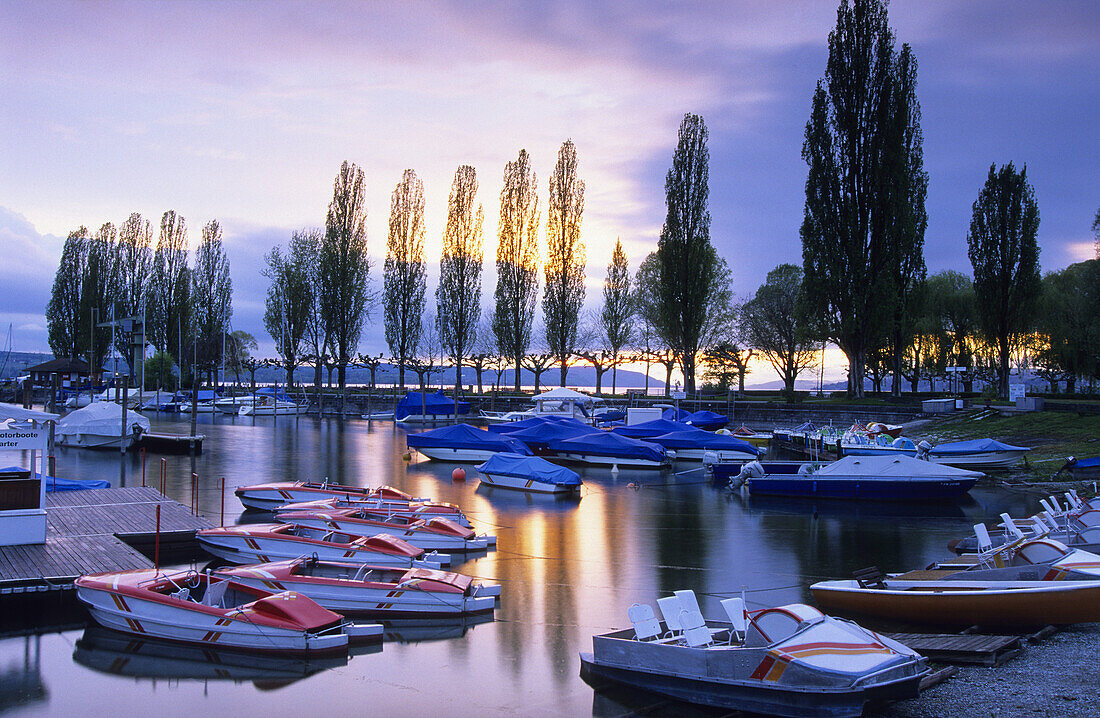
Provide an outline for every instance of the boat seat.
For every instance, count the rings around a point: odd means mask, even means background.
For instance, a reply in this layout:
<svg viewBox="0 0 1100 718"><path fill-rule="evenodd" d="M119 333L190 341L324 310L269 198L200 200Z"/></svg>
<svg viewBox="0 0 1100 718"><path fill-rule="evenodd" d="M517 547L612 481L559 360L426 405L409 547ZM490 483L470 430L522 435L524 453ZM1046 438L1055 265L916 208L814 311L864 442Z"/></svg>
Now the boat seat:
<svg viewBox="0 0 1100 718"><path fill-rule="evenodd" d="M227 589L229 585L229 581L223 580L216 583L209 583L200 603L207 606L221 608Z"/></svg>
<svg viewBox="0 0 1100 718"><path fill-rule="evenodd" d="M738 597L721 600L720 604L731 622L730 638L729 643L731 644L743 642L747 629L747 619L745 611L745 604L743 599Z"/></svg>
<svg viewBox="0 0 1100 718"><path fill-rule="evenodd" d="M855 578L860 588L872 588L885 589L885 576L881 570L876 566L866 567L853 572L853 578Z"/></svg>
<svg viewBox="0 0 1100 718"><path fill-rule="evenodd" d="M693 590L679 590L672 592L680 603L681 608L697 613L702 614L700 606Z"/></svg>
<svg viewBox="0 0 1100 718"><path fill-rule="evenodd" d="M714 645L713 636L700 612L682 608L679 615L679 621L683 629L683 640L689 647L696 648Z"/></svg>
<svg viewBox="0 0 1100 718"><path fill-rule="evenodd" d="M667 629L666 636L674 636L679 635L682 631L679 616L681 609L681 605L679 599L674 596L660 598L657 600L658 606Z"/></svg>
<svg viewBox="0 0 1100 718"><path fill-rule="evenodd" d="M660 635L660 623L656 618L652 607L648 604L641 604L635 603L628 608L628 616L634 628L635 634L635 639L642 641L653 639Z"/></svg>
<svg viewBox="0 0 1100 718"><path fill-rule="evenodd" d="M188 588L185 587L169 594L173 598L183 601L190 601L190 593Z"/></svg>

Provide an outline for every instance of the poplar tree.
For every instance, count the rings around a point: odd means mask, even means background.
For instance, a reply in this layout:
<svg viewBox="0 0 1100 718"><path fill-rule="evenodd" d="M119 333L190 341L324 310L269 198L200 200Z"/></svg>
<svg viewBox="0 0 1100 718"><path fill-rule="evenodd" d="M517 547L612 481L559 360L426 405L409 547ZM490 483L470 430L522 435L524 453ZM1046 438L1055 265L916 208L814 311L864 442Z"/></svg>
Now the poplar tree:
<svg viewBox="0 0 1100 718"><path fill-rule="evenodd" d="M612 359L612 394L616 392L617 368L621 350L629 344L633 335L633 327L634 305L631 292L631 278L626 256L620 240L617 238L607 270L603 291L603 307L600 314L600 321Z"/></svg>
<svg viewBox="0 0 1100 718"><path fill-rule="evenodd" d="M326 228L320 246L319 268L321 289L320 300L321 318L328 336L338 372L338 385L342 391L346 384L346 367L355 354L368 308L369 297L368 288L369 264L367 252L365 189L364 173L356 164L344 161L334 181L334 193L326 217Z"/></svg>
<svg viewBox="0 0 1100 718"><path fill-rule="evenodd" d="M517 160L506 164L500 199L500 216L496 259L497 281L494 295L495 301L492 328L501 354L511 360L514 367L515 392L520 390L522 363L530 345L535 304L538 290L538 252L537 237L540 220L537 193L537 179L531 168L527 150L520 150Z"/></svg>
<svg viewBox="0 0 1100 718"><path fill-rule="evenodd" d="M886 344L894 344L895 362L905 338L909 294L924 276L923 250L925 177L923 173L919 108L915 96L915 62L907 45L896 54L884 0L842 0L837 13L837 25L829 36L829 55L825 75L815 90L802 153L809 168L805 189L804 219L801 228L807 313L821 319L823 332L839 346L849 360L848 395L861 398L869 353Z"/></svg>
<svg viewBox="0 0 1100 718"><path fill-rule="evenodd" d="M1000 398L1008 399L1009 367L1011 341L1014 336L1031 329L1041 284L1037 233L1040 219L1033 189L1026 178L1026 165L1018 173L1011 162L998 169L995 164L991 166L985 183L972 207L972 218L967 238L970 259L974 272L974 289L981 327L988 340L996 345L998 386Z"/></svg>
<svg viewBox="0 0 1100 718"><path fill-rule="evenodd" d="M440 281L437 291L437 313L440 343L455 364L455 381L456 395L461 383L461 369L463 360L475 344L480 313L482 261L482 237L483 211L480 204L475 205L478 186L475 168L464 164L456 170L448 200L448 215L443 244Z"/></svg>
<svg viewBox="0 0 1100 718"><path fill-rule="evenodd" d="M303 361L312 361L314 368L314 388L319 393L322 382L322 366L329 349L329 340L321 309L321 294L323 290L320 271L320 253L323 233L314 227L295 232L292 236L288 250L287 261L300 270L309 288L307 296L308 307L305 311L306 320L303 338L304 346L309 352L303 356Z"/></svg>
<svg viewBox="0 0 1100 718"><path fill-rule="evenodd" d="M576 347L579 318L585 294L584 280L586 259L584 246L580 234L584 203L584 182L577 177L577 151L571 140L566 140L560 148L557 161L549 182L549 194L547 216L547 260L544 268L545 278L543 304L547 346L560 365L560 386L565 387L569 360Z"/></svg>
<svg viewBox="0 0 1100 718"><path fill-rule="evenodd" d="M108 221L88 240L81 283L80 306L81 326L87 328L87 348L91 373L99 373L111 348L111 328L97 325L113 318L112 309L117 287L117 279L115 263L115 245L117 241L117 228Z"/></svg>
<svg viewBox="0 0 1100 718"><path fill-rule="evenodd" d="M262 273L270 280L265 303L264 324L265 328L274 341L276 351L286 372L286 383L288 387L293 386L294 371L303 358L304 338L314 304L308 266L302 260L300 252L296 255L295 248L300 233L296 232L292 237L290 249L285 257L277 246L265 257L266 267Z"/></svg>
<svg viewBox="0 0 1100 718"><path fill-rule="evenodd" d="M153 262L152 235L151 224L138 213L132 213L119 228L116 255L117 290L115 308L116 318L142 315L152 274ZM137 372L129 344L130 338L120 331L116 336L115 349L125 357L132 375Z"/></svg>
<svg viewBox="0 0 1100 718"><path fill-rule="evenodd" d="M207 368L208 377L212 376L215 367L221 359L224 342L232 312L232 284L229 259L224 253L220 223L216 220L212 220L203 226L191 276L190 298L194 340L196 344L196 356L199 363ZM209 378L208 383L213 384L213 380Z"/></svg>
<svg viewBox="0 0 1100 718"><path fill-rule="evenodd" d="M407 169L392 193L382 298L386 341L399 372L399 385L403 390L405 385L405 370L409 360L417 356L425 305L426 279L426 267L423 254L425 228L423 184L412 169Z"/></svg>
<svg viewBox="0 0 1100 718"><path fill-rule="evenodd" d="M86 351L85 335L81 334L81 290L90 232L83 225L79 229L70 232L63 246L62 252L45 315L48 333L48 342L52 353L57 357L77 358Z"/></svg>
<svg viewBox="0 0 1100 718"><path fill-rule="evenodd" d="M150 324L149 339L158 350L167 352L181 368L183 334L185 329L189 330L189 324L186 320L189 290L187 279L186 223L184 218L170 209L162 215L153 263L153 271L149 289L148 310L147 320Z"/></svg>
<svg viewBox="0 0 1100 718"><path fill-rule="evenodd" d="M660 236L657 253L659 275L656 300L659 322L667 336L668 344L677 356L682 369L686 391L694 393L696 358L701 348L708 319L707 310L716 287L713 281L717 256L710 242L710 217L708 207L709 183L709 153L706 146L708 134L703 117L687 113L681 123L678 144L665 182L667 214Z"/></svg>

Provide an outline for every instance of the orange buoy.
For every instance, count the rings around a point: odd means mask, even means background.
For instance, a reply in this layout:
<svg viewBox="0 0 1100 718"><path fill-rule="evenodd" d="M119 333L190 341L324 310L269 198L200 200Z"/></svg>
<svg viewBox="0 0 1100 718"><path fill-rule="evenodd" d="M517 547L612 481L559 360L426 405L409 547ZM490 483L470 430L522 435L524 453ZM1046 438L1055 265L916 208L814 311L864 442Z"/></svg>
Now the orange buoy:
<svg viewBox="0 0 1100 718"><path fill-rule="evenodd" d="M465 469L458 467L452 471L452 477L453 481L465 481L466 477Z"/></svg>
<svg viewBox="0 0 1100 718"><path fill-rule="evenodd" d="M406 451L403 455L403 460L407 461L411 461L411 453Z"/></svg>

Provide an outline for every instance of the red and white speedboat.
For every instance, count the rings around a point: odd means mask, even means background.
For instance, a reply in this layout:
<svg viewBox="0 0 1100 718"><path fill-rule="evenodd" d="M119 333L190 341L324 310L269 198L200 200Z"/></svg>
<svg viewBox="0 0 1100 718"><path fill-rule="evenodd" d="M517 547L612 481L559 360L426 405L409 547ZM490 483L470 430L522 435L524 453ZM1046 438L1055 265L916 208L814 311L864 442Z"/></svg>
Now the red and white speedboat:
<svg viewBox="0 0 1100 718"><path fill-rule="evenodd" d="M391 516L401 516L412 520L438 518L445 518L469 529L471 523L456 505L443 502L421 502L417 501L405 502L394 500L366 499L331 497L326 499L287 504L275 510L277 514L283 511L325 511L348 508L363 508L378 511L382 511Z"/></svg>
<svg viewBox="0 0 1100 718"><path fill-rule="evenodd" d="M412 545L428 550L438 550L463 552L485 550L490 544L495 545L497 537L488 535L477 536L473 529L464 527L446 518L413 519L405 516L389 515L386 511L362 508L345 508L347 509L278 511L275 517L282 522L325 529L363 536L386 534L395 536Z"/></svg>
<svg viewBox="0 0 1100 718"><path fill-rule="evenodd" d="M413 567L435 569L450 563L450 555L428 552L393 536L387 535L362 536L291 524L252 524L199 530L197 537L204 549L216 556L235 564L253 564L315 555L321 560L336 560L408 568Z"/></svg>
<svg viewBox="0 0 1100 718"><path fill-rule="evenodd" d="M272 511L289 503L308 501L337 497L347 499L391 501L406 504L410 502L427 501L427 499L415 498L404 492L392 487L384 486L374 488L335 484L326 481L320 482L280 482L254 485L236 488L235 493L245 507L261 510Z"/></svg>
<svg viewBox="0 0 1100 718"><path fill-rule="evenodd" d="M475 583L471 577L455 573L416 568L400 569L339 561L327 561L304 558L294 560L223 569L217 572L236 581L267 590L292 590L308 596L324 607L342 613L394 617L427 616L458 616L492 611L501 586Z"/></svg>
<svg viewBox="0 0 1100 718"><path fill-rule="evenodd" d="M77 595L88 607L93 618L104 627L128 633L214 647L285 653L317 653L346 650L350 640L381 640L382 626L375 624L354 624L303 595L290 591L277 592L193 571L183 571L167 574L149 568L131 571L85 575L76 580Z"/></svg>

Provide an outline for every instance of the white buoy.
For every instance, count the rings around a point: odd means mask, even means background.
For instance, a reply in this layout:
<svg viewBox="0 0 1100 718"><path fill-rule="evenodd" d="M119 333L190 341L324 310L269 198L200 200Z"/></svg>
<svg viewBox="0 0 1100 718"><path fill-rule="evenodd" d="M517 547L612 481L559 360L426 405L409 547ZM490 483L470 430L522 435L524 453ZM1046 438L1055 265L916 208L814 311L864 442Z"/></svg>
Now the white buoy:
<svg viewBox="0 0 1100 718"><path fill-rule="evenodd" d="M619 469L617 465L618 464L613 464L612 468L611 469L611 474L614 476L618 474L619 473Z"/></svg>

